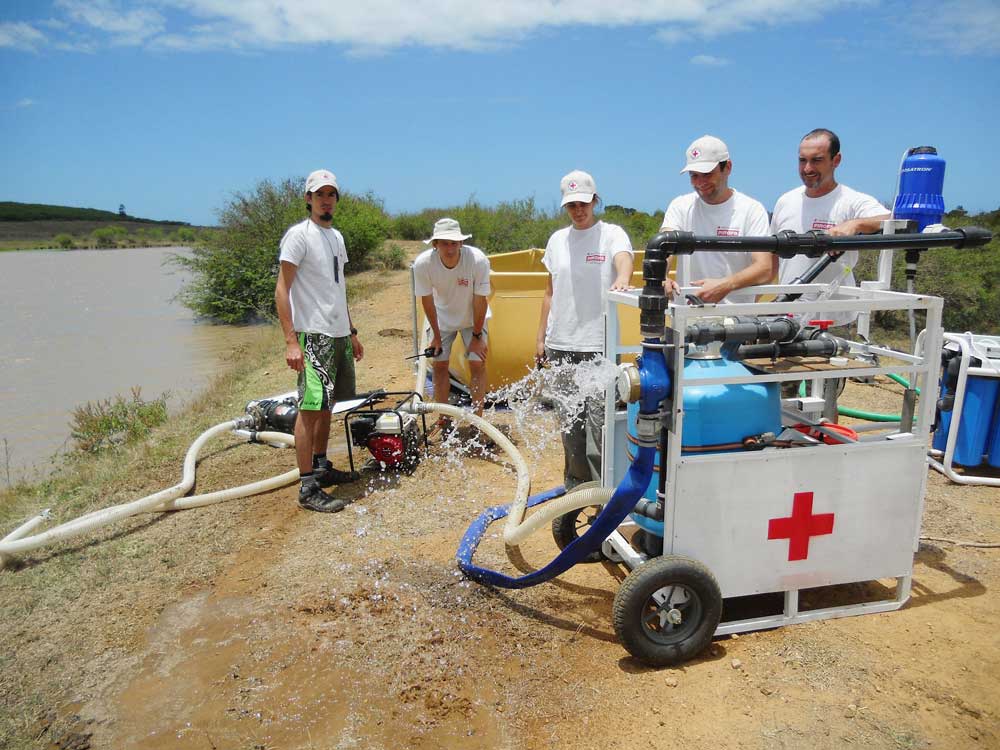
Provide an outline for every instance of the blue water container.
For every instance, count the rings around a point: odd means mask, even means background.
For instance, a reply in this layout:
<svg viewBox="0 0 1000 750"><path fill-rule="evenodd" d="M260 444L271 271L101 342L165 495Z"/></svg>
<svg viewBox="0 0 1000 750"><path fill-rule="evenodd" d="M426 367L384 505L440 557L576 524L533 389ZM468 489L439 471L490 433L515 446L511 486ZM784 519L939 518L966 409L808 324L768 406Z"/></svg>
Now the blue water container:
<svg viewBox="0 0 1000 750"><path fill-rule="evenodd" d="M683 425L683 449L739 443L746 437L769 432L777 434L781 431L779 383L755 383L751 384L725 384L686 386L683 391L684 420ZM753 373L742 364L722 358L712 359L687 358L684 365L684 378L742 377ZM638 404L634 403L628 406L628 422L629 455L634 458ZM633 513L633 518L640 527L659 536L663 535L663 523ZM657 449L654 465L656 469L643 497L656 501L660 453Z"/></svg>
<svg viewBox="0 0 1000 750"><path fill-rule="evenodd" d="M941 411L938 416L938 425L933 435L932 442L932 447L938 451L944 452L946 448L948 432L950 428L952 417L952 411ZM943 375L940 382L939 394L939 398L943 398L946 393L946 389Z"/></svg>
<svg viewBox="0 0 1000 750"><path fill-rule="evenodd" d="M928 146L910 148L901 168L898 193L893 209L893 218L914 220L918 222L920 232L928 225L940 223L945 210L943 195L943 185L945 169L945 160L938 155L936 148Z"/></svg>
<svg viewBox="0 0 1000 750"><path fill-rule="evenodd" d="M981 464L993 428L995 432L994 416L1000 391L1000 379L988 377L967 376L965 394L953 456L953 461L964 466L974 467ZM935 449L945 451L947 435L953 418L953 413L943 412L932 444ZM996 457L1000 463L1000 453Z"/></svg>
<svg viewBox="0 0 1000 750"><path fill-rule="evenodd" d="M998 392L997 403L995 407L990 432L989 443L987 447L987 462L991 467L1000 468L1000 392Z"/></svg>

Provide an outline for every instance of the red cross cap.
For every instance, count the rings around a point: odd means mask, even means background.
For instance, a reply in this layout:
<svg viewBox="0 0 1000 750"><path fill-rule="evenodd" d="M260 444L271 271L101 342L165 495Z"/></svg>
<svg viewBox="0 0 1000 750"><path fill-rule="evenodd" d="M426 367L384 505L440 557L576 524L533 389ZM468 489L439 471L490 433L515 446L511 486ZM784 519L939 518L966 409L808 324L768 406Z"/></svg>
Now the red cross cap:
<svg viewBox="0 0 1000 750"><path fill-rule="evenodd" d="M696 159L701 155L701 153L699 149L696 148L691 150L691 158Z"/></svg>
<svg viewBox="0 0 1000 750"><path fill-rule="evenodd" d="M804 560L808 558L810 537L831 534L834 527L834 513L813 514L813 492L801 492L794 494L792 515L788 517L769 519L767 539L789 539L788 561Z"/></svg>
<svg viewBox="0 0 1000 750"><path fill-rule="evenodd" d="M576 190L578 186L578 182L572 181L568 183L568 188L571 190Z"/></svg>

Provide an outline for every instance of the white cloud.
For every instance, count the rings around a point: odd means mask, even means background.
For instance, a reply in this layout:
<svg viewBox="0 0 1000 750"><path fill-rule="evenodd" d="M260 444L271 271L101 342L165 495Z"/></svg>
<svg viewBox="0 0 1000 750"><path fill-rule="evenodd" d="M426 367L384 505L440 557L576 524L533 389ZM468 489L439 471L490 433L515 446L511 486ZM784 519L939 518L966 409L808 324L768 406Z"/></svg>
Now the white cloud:
<svg viewBox="0 0 1000 750"><path fill-rule="evenodd" d="M915 0L916 6L897 0L616 0L405 0L358 0L350 3L333 0L55 0L55 9L62 17L35 24L0 24L0 46L36 49L49 41L36 27L66 22L71 28L59 44L85 50L108 45L136 45L175 50L222 49L264 49L290 45L333 44L357 53L381 52L409 46L469 50L489 49L517 42L532 34L555 29L578 27L640 27L665 43L711 39L761 28L814 21L846 8L856 8L876 24L888 12L909 30L908 38L918 37L949 51L993 54L1000 46L1000 6L993 0ZM713 64L693 59L692 64Z"/></svg>
<svg viewBox="0 0 1000 750"><path fill-rule="evenodd" d="M23 98L16 102L14 106L15 109L24 109L32 106L35 104L35 100L28 98Z"/></svg>
<svg viewBox="0 0 1000 750"><path fill-rule="evenodd" d="M699 54L690 59L690 63L695 65L711 67L722 67L728 65L730 61L726 58L718 57L710 55Z"/></svg>
<svg viewBox="0 0 1000 750"><path fill-rule="evenodd" d="M899 14L900 23L906 34L919 42L917 49L926 53L946 52L962 55L1000 55L1000 5L994 0L940 0L933 2L922 1L907 7L907 12Z"/></svg>
<svg viewBox="0 0 1000 750"><path fill-rule="evenodd" d="M9 48L33 51L45 44L47 40L44 34L29 24L21 22L6 22L0 24L0 48Z"/></svg>
<svg viewBox="0 0 1000 750"><path fill-rule="evenodd" d="M164 17L156 11L146 8L132 10L120 9L118 3L114 3L110 0L56 0L56 7L64 11L69 21L107 35L112 44L130 46L141 45L147 40L163 32L165 27Z"/></svg>

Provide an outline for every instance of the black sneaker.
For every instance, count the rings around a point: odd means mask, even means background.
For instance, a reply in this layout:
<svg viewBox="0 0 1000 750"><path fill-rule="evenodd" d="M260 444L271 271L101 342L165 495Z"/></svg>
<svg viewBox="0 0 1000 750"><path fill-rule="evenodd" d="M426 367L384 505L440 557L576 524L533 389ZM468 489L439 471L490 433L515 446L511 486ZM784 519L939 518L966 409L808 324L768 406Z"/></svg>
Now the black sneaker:
<svg viewBox="0 0 1000 750"><path fill-rule="evenodd" d="M328 459L323 466L314 466L313 473L319 486L324 488L334 485L346 484L358 480L361 475L357 472L352 472L340 470L334 467Z"/></svg>
<svg viewBox="0 0 1000 750"><path fill-rule="evenodd" d="M344 500L330 496L321 489L317 483L311 482L309 484L305 484L300 487L298 502L301 507L308 510L331 513L343 510L347 503Z"/></svg>

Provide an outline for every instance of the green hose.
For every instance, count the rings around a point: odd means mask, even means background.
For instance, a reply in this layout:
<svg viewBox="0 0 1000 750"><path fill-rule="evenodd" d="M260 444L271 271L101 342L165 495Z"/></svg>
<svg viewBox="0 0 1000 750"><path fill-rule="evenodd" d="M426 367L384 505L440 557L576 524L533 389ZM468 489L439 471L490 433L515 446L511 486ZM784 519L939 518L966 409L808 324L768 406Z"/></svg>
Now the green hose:
<svg viewBox="0 0 1000 750"><path fill-rule="evenodd" d="M873 412L869 412L838 405L838 414L854 418L872 422L900 422L901 418L899 414L893 415ZM911 388L910 383L904 378L891 372L888 377L906 388ZM806 385L805 381L801 381L799 387L799 396L806 396ZM918 396L921 390L916 389Z"/></svg>

